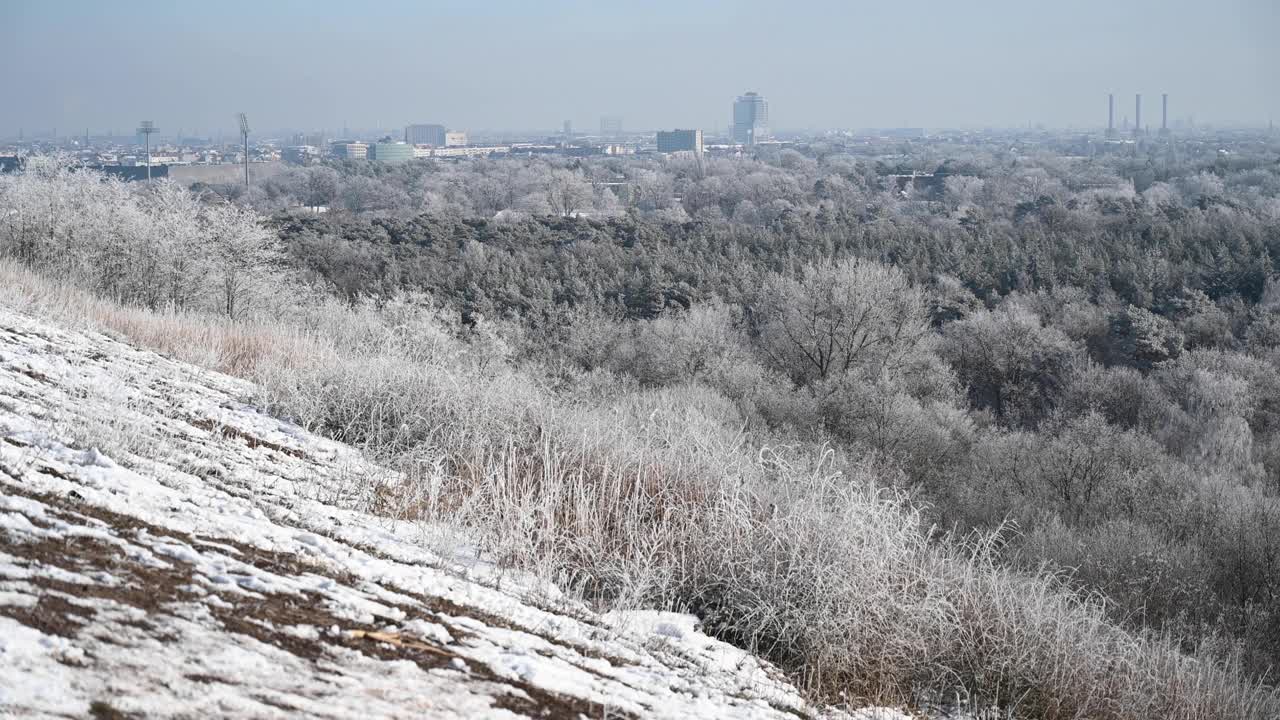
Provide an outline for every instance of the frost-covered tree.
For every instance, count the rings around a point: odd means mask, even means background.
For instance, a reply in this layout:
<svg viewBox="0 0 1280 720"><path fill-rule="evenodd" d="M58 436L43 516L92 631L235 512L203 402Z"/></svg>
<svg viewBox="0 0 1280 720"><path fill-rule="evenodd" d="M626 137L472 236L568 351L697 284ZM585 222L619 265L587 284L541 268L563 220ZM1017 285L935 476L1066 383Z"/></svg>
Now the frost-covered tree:
<svg viewBox="0 0 1280 720"><path fill-rule="evenodd" d="M593 196L591 187L575 172L563 169L550 170L544 186L545 198L552 212L560 217L570 217L590 206Z"/></svg>
<svg viewBox="0 0 1280 720"><path fill-rule="evenodd" d="M332 207L336 202L339 196L340 180L338 173L334 169L326 167L311 167L306 170L304 190L305 194L305 204L309 207Z"/></svg>
<svg viewBox="0 0 1280 720"><path fill-rule="evenodd" d="M843 373L877 374L896 371L905 365L929 332L928 309L923 293L911 285L901 271L863 259L808 266L799 278L775 276L766 287L757 310L759 345L766 357L780 371L789 375L798 385L806 385Z"/></svg>
<svg viewBox="0 0 1280 720"><path fill-rule="evenodd" d="M153 299L152 305L163 303L179 309L187 308L195 304L209 269L208 249L200 223L201 207L193 195L172 182L160 182L144 199L148 215L156 262L156 289L150 293Z"/></svg>
<svg viewBox="0 0 1280 720"><path fill-rule="evenodd" d="M990 410L1000 421L1033 426L1056 406L1072 371L1080 359L1080 351L1073 342L1057 329L1043 326L1035 314L1020 306L1008 305L994 311L980 311L964 320L950 324L945 330L940 352L957 374L960 382L968 388L970 402L975 408Z"/></svg>
<svg viewBox="0 0 1280 720"><path fill-rule="evenodd" d="M220 310L233 319L245 313L255 295L270 289L266 285L270 271L278 260L277 237L263 226L259 217L251 211L231 205L221 205L207 208L204 219L208 242L211 252L211 265L219 287Z"/></svg>
<svg viewBox="0 0 1280 720"><path fill-rule="evenodd" d="M1149 369L1158 363L1178 357L1183 351L1184 337L1172 322L1143 308L1131 306L1111 319L1111 344L1109 360L1114 363L1124 363L1143 370Z"/></svg>

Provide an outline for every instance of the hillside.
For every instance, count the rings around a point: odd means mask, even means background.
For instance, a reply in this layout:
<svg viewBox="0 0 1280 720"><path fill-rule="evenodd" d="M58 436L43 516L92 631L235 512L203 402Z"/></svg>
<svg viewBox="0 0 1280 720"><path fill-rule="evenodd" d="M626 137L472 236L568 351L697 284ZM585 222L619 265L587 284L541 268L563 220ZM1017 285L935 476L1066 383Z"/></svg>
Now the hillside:
<svg viewBox="0 0 1280 720"><path fill-rule="evenodd" d="M535 592L458 544L455 558L428 550L447 546L448 531L378 519L350 509L353 488L396 479L351 449L260 413L243 402L253 388L242 381L163 358L96 333L68 331L0 306L0 669L0 716L41 717L287 716L337 717L812 717L814 712L777 670L736 649L702 635L688 616L654 613L601 617L545 588Z"/></svg>

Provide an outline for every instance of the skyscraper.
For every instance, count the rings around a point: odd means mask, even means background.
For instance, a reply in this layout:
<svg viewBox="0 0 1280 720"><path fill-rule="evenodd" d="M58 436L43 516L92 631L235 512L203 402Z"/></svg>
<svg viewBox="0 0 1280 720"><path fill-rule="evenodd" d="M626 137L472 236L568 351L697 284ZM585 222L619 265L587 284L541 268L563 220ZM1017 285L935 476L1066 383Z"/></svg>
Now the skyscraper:
<svg viewBox="0 0 1280 720"><path fill-rule="evenodd" d="M622 134L622 118L617 116L603 116L600 121L600 132L603 137L616 137Z"/></svg>
<svg viewBox="0 0 1280 720"><path fill-rule="evenodd" d="M769 134L768 125L768 104L764 97L754 92L749 92L738 97L733 106L733 117L732 138L735 142L750 145L768 138Z"/></svg>

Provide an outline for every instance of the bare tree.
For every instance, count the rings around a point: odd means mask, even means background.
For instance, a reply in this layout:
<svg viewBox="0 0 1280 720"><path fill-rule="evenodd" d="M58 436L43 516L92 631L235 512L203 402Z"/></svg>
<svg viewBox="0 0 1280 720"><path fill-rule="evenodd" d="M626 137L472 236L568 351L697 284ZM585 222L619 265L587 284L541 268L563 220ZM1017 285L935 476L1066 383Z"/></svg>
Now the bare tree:
<svg viewBox="0 0 1280 720"><path fill-rule="evenodd" d="M264 227L255 213L232 205L221 205L208 208L205 215L205 224L220 291L220 310L233 319L243 314L254 294L260 290L269 269L277 259L276 237Z"/></svg>
<svg viewBox="0 0 1280 720"><path fill-rule="evenodd" d="M577 173L562 169L552 170L546 184L546 197L553 213L562 217L569 217L574 215L591 202L592 198L591 186L584 181Z"/></svg>
<svg viewBox="0 0 1280 720"><path fill-rule="evenodd" d="M764 293L766 306L760 308L759 328L760 346L777 369L791 376L797 384L805 385L840 374L861 371L876 374L901 368L930 331L924 296L899 270L868 261L854 260L807 267L800 279L777 277Z"/></svg>
<svg viewBox="0 0 1280 720"><path fill-rule="evenodd" d="M330 207L334 205L338 198L340 186L340 179L338 173L330 167L313 167L307 169L304 190L306 197L306 205L311 208Z"/></svg>

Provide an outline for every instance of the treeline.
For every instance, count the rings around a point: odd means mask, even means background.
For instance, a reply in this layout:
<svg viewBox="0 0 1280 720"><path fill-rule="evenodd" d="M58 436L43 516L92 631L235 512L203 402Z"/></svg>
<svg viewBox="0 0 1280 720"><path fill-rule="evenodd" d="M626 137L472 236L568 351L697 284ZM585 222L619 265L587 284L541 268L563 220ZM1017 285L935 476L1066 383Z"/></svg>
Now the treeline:
<svg viewBox="0 0 1280 720"><path fill-rule="evenodd" d="M211 193L198 195L165 180L151 185L130 185L96 172L78 169L66 157L31 158L23 175L0 175L0 256L9 256L49 274L75 280L79 286L118 300L155 309L216 311L234 319L263 299L277 293L285 275L278 240L254 212Z"/></svg>
<svg viewBox="0 0 1280 720"><path fill-rule="evenodd" d="M1120 216L1050 228L1033 218L978 227L901 218L880 220L851 214L790 217L763 229L727 223L653 223L630 216L600 221L547 217L514 221L467 219L455 216L420 215L407 219L342 215L279 215L275 223L302 263L350 296L400 287L427 288L460 297L469 284L503 293L503 302L470 308L491 315L545 316L550 305L621 303L620 309L634 319L653 315L653 294L744 297L762 273L794 273L815 259L868 258L899 267L918 283L949 276L986 303L1008 294L1069 286L1083 288L1093 297L1157 310L1183 290L1201 290L1214 301L1255 303L1280 258L1280 218L1232 209L1161 209L1135 202ZM468 257L484 252L484 263L468 262Z"/></svg>
<svg viewBox="0 0 1280 720"><path fill-rule="evenodd" d="M704 297L726 296L758 284L752 272L792 273L817 258L865 257L900 268L918 283L950 275L989 305L1007 294L1071 286L1152 311L1184 289L1201 290L1215 302L1237 296L1244 302L1257 302L1267 278L1275 273L1280 235L1280 153L1173 161L1153 150L1147 157L1115 156L1076 160L965 147L954 157L903 157L890 164L817 148L812 158L790 149L750 159L705 161L659 157L596 160L539 158L411 163L395 166L355 162L294 170L254 188L251 203L267 212L303 206L327 208L328 213L311 217L293 211L280 217L283 235L322 253L314 268L348 294L406 286L441 288L456 296L471 279L449 274L473 241L489 251L484 267L496 275L514 275L503 288L509 298L476 312L546 314L539 283L550 280L564 305L622 300L629 316L640 317L652 303L636 296L640 282L677 295L688 285ZM891 174L919 170L938 173L917 186Z"/></svg>

